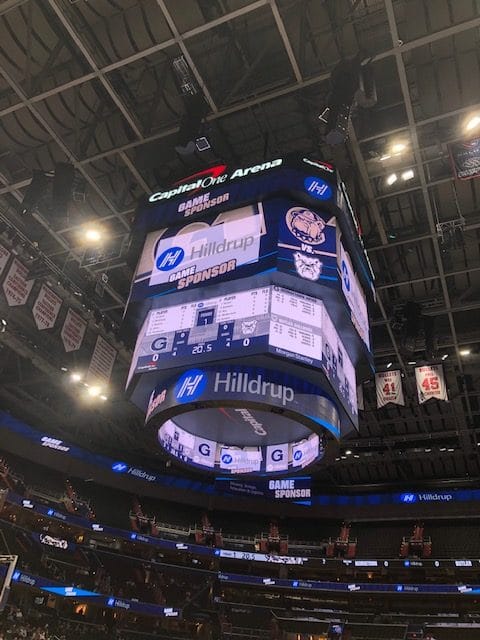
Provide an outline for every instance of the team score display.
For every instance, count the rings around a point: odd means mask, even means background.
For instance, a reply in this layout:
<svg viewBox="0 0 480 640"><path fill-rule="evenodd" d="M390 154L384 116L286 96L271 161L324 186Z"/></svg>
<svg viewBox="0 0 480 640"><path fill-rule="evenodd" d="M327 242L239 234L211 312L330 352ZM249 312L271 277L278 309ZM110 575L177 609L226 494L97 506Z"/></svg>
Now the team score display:
<svg viewBox="0 0 480 640"><path fill-rule="evenodd" d="M150 311L139 335L132 364L136 373L165 369L243 355L250 353L258 353L268 350L270 291L268 287L255 289L177 305L167 306Z"/></svg>

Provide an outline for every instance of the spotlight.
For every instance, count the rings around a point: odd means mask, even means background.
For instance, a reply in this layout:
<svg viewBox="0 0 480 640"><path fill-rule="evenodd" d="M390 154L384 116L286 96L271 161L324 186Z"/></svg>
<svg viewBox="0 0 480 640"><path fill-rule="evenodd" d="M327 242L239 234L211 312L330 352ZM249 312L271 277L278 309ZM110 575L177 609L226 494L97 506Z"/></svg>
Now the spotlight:
<svg viewBox="0 0 480 640"><path fill-rule="evenodd" d="M102 233L97 229L93 227L85 230L84 237L88 242L92 242L95 243L99 242L102 238Z"/></svg>
<svg viewBox="0 0 480 640"><path fill-rule="evenodd" d="M448 354L443 354L441 357L442 361L446 360L448 358Z"/></svg>
<svg viewBox="0 0 480 640"><path fill-rule="evenodd" d="M87 393L92 397L96 397L100 395L101 393L101 389L97 386L91 386L90 388L89 386Z"/></svg>
<svg viewBox="0 0 480 640"><path fill-rule="evenodd" d="M405 150L407 145L405 143L401 142L397 142L392 145L391 150L392 154L397 155L401 154Z"/></svg>
<svg viewBox="0 0 480 640"><path fill-rule="evenodd" d="M101 393L100 398L101 400L105 401L109 398L106 395L102 394Z"/></svg>
<svg viewBox="0 0 480 640"><path fill-rule="evenodd" d="M394 173L393 173L389 175L386 180L386 184L389 186L393 185L398 179L397 175Z"/></svg>
<svg viewBox="0 0 480 640"><path fill-rule="evenodd" d="M408 361L408 363L406 364L411 365L416 365L416 361Z"/></svg>
<svg viewBox="0 0 480 640"><path fill-rule="evenodd" d="M0 321L0 333L2 333L6 332L7 326L7 320L3 318Z"/></svg>
<svg viewBox="0 0 480 640"><path fill-rule="evenodd" d="M82 376L81 374L77 372L73 372L70 377L70 378L72 381L73 382L79 382L82 380Z"/></svg>
<svg viewBox="0 0 480 640"><path fill-rule="evenodd" d="M469 356L471 354L471 350L467 348L463 349L462 348L459 352L461 356Z"/></svg>
<svg viewBox="0 0 480 640"><path fill-rule="evenodd" d="M384 161L391 159L391 155L389 154L383 154L379 159L379 161L383 162Z"/></svg>
<svg viewBox="0 0 480 640"><path fill-rule="evenodd" d="M352 454L352 451L349 449L345 451L345 453L347 456Z"/></svg>
<svg viewBox="0 0 480 640"><path fill-rule="evenodd" d="M465 125L465 131L470 131L476 128L480 125L480 115L477 114L469 118Z"/></svg>
<svg viewBox="0 0 480 640"><path fill-rule="evenodd" d="M387 365L387 369L390 369L393 363L391 362L390 361Z"/></svg>
<svg viewBox="0 0 480 640"><path fill-rule="evenodd" d="M414 171L411 169L410 169L403 172L402 172L401 176L402 180L406 181L410 180L414 178Z"/></svg>

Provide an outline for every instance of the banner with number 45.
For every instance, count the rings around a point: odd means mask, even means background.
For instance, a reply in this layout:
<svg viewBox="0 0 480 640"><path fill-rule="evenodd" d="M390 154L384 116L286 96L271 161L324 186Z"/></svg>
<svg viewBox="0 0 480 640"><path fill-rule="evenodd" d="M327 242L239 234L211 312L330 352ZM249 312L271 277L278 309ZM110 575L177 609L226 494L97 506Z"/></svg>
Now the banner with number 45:
<svg viewBox="0 0 480 640"><path fill-rule="evenodd" d="M381 408L389 403L405 406L401 377L401 372L398 370L389 371L379 372L375 374L376 390L377 404L377 408Z"/></svg>
<svg viewBox="0 0 480 640"><path fill-rule="evenodd" d="M443 368L439 363L435 365L424 365L415 368L415 374L417 389L419 403L421 404L432 398L434 398L448 402L448 397Z"/></svg>

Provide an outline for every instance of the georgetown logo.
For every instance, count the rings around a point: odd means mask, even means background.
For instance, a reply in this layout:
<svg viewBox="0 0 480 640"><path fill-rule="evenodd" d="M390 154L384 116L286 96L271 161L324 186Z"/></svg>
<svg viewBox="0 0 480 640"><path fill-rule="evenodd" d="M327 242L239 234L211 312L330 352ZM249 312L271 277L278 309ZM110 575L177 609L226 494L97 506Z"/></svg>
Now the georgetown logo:
<svg viewBox="0 0 480 640"><path fill-rule="evenodd" d="M319 215L307 209L299 207L293 207L286 213L286 223L291 233L300 241L312 245L318 245L325 242L325 235L323 232L325 227L325 223Z"/></svg>
<svg viewBox="0 0 480 640"><path fill-rule="evenodd" d="M317 258L310 257L298 252L293 253L295 268L299 276L305 279L312 281L318 280L321 274L322 266L322 262Z"/></svg>

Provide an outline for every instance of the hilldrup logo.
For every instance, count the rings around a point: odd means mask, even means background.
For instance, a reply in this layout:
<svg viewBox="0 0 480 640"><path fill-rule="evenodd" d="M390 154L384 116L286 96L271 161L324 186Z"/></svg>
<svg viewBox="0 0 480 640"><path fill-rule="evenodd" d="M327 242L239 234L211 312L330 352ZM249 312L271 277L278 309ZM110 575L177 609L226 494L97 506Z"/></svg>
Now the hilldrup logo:
<svg viewBox="0 0 480 640"><path fill-rule="evenodd" d="M454 495L451 493L435 493L409 493L401 494L400 499L401 503L410 504L418 502L448 502L454 500Z"/></svg>
<svg viewBox="0 0 480 640"><path fill-rule="evenodd" d="M122 462L116 462L112 464L112 471L116 472L117 473L123 473L127 470L128 466L126 463Z"/></svg>
<svg viewBox="0 0 480 640"><path fill-rule="evenodd" d="M183 261L185 254L183 247L176 247L172 247L162 252L156 259L156 266L157 270L162 271L169 271L174 269Z"/></svg>
<svg viewBox="0 0 480 640"><path fill-rule="evenodd" d="M202 371L195 368L184 373L177 382L174 391L176 400L181 403L190 402L195 401L204 392L207 382L207 375Z"/></svg>
<svg viewBox="0 0 480 640"><path fill-rule="evenodd" d="M225 453L224 453L221 458L222 463L229 465L233 462L233 458L231 454Z"/></svg>
<svg viewBox="0 0 480 640"><path fill-rule="evenodd" d="M302 451L298 449L294 452L293 457L293 458L295 461L299 461L302 457Z"/></svg>
<svg viewBox="0 0 480 640"><path fill-rule="evenodd" d="M330 185L325 181L320 178L311 176L304 179L304 186L308 194L317 199L322 200L326 200L332 198L332 189Z"/></svg>

